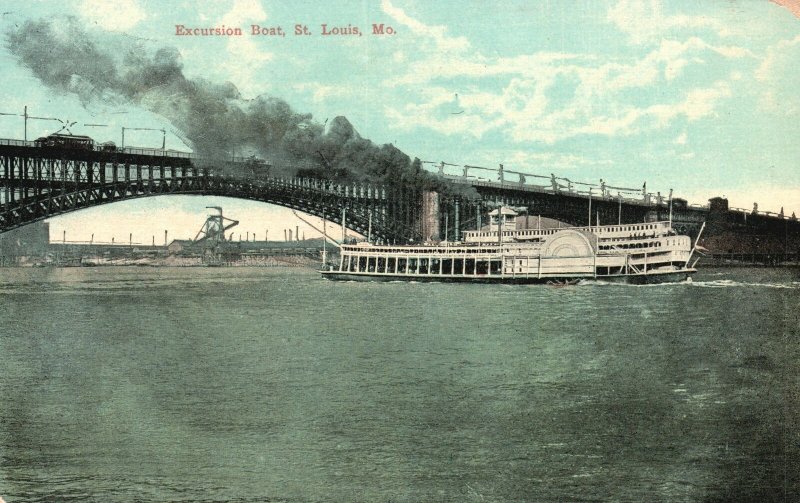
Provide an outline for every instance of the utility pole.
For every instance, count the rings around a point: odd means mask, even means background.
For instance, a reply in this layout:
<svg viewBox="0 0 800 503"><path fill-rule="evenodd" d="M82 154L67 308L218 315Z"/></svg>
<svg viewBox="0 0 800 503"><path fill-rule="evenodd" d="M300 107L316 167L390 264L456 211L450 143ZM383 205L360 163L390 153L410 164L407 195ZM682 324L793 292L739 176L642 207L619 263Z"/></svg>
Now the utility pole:
<svg viewBox="0 0 800 503"><path fill-rule="evenodd" d="M672 227L673 215L673 200L672 202L673 196L673 189L670 189L669 198L669 224L670 228Z"/></svg>
<svg viewBox="0 0 800 503"><path fill-rule="evenodd" d="M454 202L455 207L454 208L454 241L460 241L460 206L458 197Z"/></svg>
<svg viewBox="0 0 800 503"><path fill-rule="evenodd" d="M503 241L502 236L502 205L497 208L498 214L498 219L497 223L498 233L498 245L502 245Z"/></svg>
<svg viewBox="0 0 800 503"><path fill-rule="evenodd" d="M323 247L322 256L323 268L326 267L327 261L327 251L326 247L327 239L327 220L325 214L325 208L323 208Z"/></svg>
<svg viewBox="0 0 800 503"><path fill-rule="evenodd" d="M74 123L55 118L43 117L38 117L29 115L27 111L28 105L24 106L23 114L10 113L0 112L0 116L22 116L24 119L24 141L27 141L27 122L32 119L41 120L47 120L60 122L66 127L73 125Z"/></svg>
<svg viewBox="0 0 800 503"><path fill-rule="evenodd" d="M344 244L346 240L346 208L342 208L342 243Z"/></svg>

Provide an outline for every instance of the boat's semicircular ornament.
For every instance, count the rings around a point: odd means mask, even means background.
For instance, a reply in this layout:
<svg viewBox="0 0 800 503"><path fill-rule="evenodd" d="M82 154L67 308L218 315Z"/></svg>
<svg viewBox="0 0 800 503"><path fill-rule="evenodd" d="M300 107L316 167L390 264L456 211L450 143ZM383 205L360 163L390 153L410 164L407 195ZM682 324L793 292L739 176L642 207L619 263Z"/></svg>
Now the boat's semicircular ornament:
<svg viewBox="0 0 800 503"><path fill-rule="evenodd" d="M544 257L576 257L591 256L595 254L596 250L596 237L589 233L572 229L557 232L548 239L544 245L541 255Z"/></svg>

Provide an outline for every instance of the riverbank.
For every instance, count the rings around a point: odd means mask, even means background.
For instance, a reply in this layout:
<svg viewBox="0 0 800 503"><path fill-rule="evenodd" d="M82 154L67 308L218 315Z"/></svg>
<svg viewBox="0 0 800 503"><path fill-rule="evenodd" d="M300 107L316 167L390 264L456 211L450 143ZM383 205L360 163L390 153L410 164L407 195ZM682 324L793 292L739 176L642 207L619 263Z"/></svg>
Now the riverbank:
<svg viewBox="0 0 800 503"><path fill-rule="evenodd" d="M299 267L316 269L321 267L321 260L306 256L246 256L233 260L224 260L193 256L176 256L172 255L167 257L113 258L102 257L96 258L82 258L66 260L36 258L30 259L23 257L14 262L0 263L0 267L29 268L56 267Z"/></svg>

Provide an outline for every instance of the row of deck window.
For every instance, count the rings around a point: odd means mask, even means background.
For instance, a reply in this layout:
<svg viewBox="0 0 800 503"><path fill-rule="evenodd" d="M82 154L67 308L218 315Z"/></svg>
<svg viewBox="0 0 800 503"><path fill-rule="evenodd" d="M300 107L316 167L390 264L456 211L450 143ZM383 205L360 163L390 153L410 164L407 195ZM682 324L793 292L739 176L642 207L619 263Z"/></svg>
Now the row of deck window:
<svg viewBox="0 0 800 503"><path fill-rule="evenodd" d="M341 270L352 272L364 272L388 274L429 275L500 275L502 271L502 260L480 259L459 259L417 258L383 257L350 255L342 255Z"/></svg>
<svg viewBox="0 0 800 503"><path fill-rule="evenodd" d="M397 248L381 247L380 252L383 253L392 253L396 254L409 253L416 253L423 252L430 255L441 254L478 254L495 253L499 249L488 246L481 247L472 248L458 247L433 247L422 249L418 247L410 248ZM346 250L352 252L358 252L360 247L347 247Z"/></svg>
<svg viewBox="0 0 800 503"><path fill-rule="evenodd" d="M592 232L610 233L611 232L634 232L648 230L654 230L660 228L665 228L666 226L662 224L637 224L631 225L595 228L591 227L579 227L574 229L585 230ZM532 229L508 231L503 231L503 236L514 236L551 235L559 232L567 228L554 228L552 229ZM464 236L471 237L488 237L497 236L497 230L493 231L466 231Z"/></svg>
<svg viewBox="0 0 800 503"><path fill-rule="evenodd" d="M661 247L662 243L659 241L641 241L643 242L626 243L622 243L615 245L602 245L598 247L602 250L608 250L616 248L627 249L635 249L646 248Z"/></svg>
<svg viewBox="0 0 800 503"><path fill-rule="evenodd" d="M601 228L601 232L631 232L649 230L654 230L658 228L664 228L665 226L661 224L637 224L633 225L616 226Z"/></svg>

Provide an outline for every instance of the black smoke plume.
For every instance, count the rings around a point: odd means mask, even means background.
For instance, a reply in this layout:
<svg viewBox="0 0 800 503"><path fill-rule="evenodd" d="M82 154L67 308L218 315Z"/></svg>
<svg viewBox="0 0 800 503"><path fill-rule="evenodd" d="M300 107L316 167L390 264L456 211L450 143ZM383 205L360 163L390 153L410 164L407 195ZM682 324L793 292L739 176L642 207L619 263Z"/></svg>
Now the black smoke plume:
<svg viewBox="0 0 800 503"><path fill-rule="evenodd" d="M93 37L73 18L52 20L28 20L6 34L6 45L9 51L45 85L57 92L76 94L86 107L94 103L132 103L164 117L179 131L179 135L198 154L212 161L253 154L273 164L274 173L334 179L341 182L357 181L400 185L450 192L442 180L421 169L420 160L414 160L391 144L379 145L361 137L345 117L336 117L325 127L312 119L312 115L299 113L280 98L262 96L246 101L232 83L213 83L201 78L189 79L183 73L181 57L177 49L166 46L153 51L143 42L129 37L106 35Z"/></svg>

